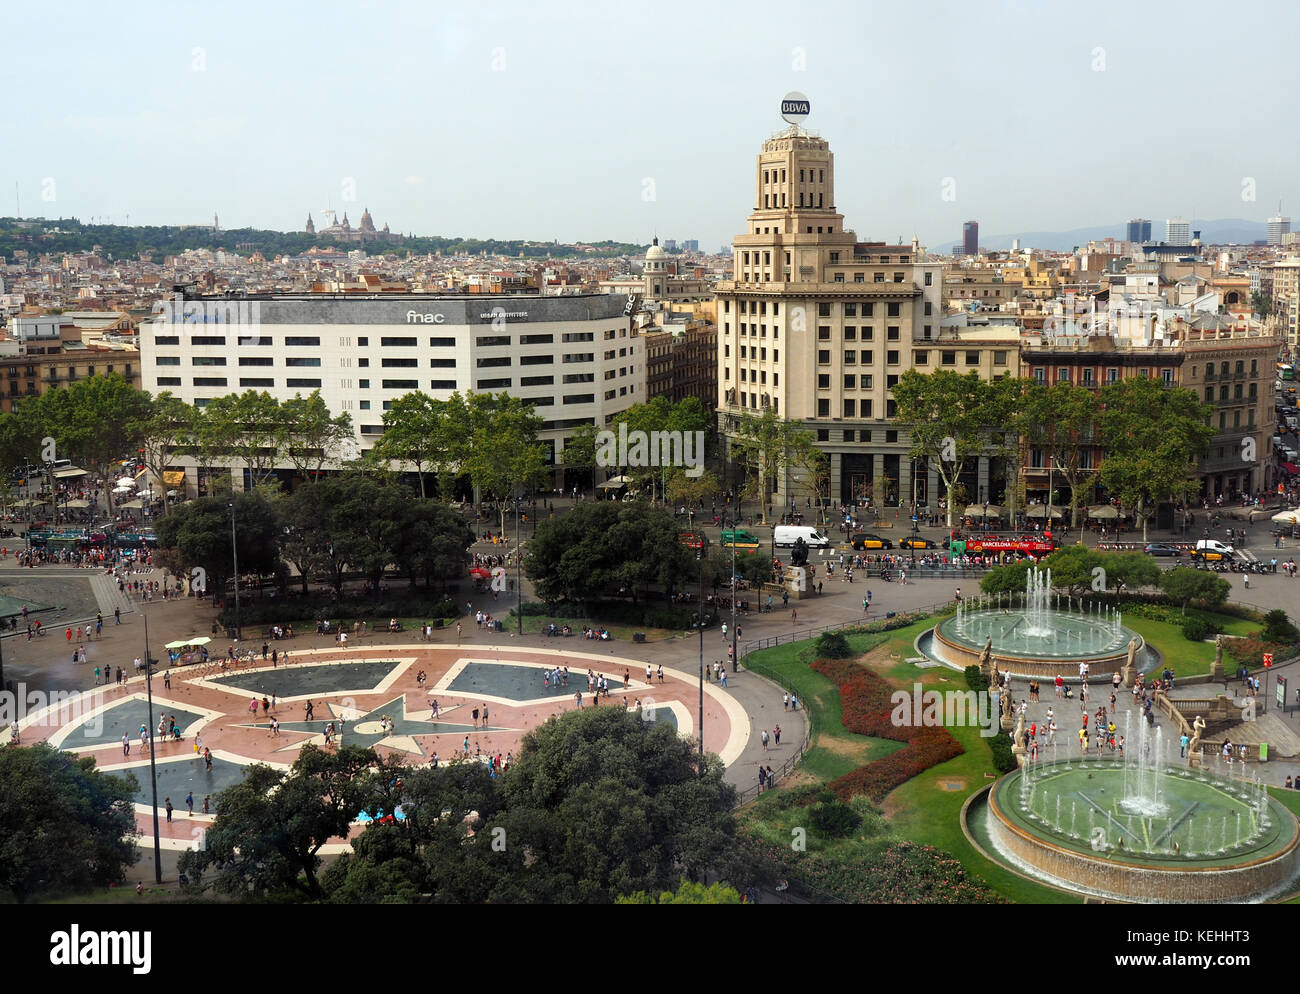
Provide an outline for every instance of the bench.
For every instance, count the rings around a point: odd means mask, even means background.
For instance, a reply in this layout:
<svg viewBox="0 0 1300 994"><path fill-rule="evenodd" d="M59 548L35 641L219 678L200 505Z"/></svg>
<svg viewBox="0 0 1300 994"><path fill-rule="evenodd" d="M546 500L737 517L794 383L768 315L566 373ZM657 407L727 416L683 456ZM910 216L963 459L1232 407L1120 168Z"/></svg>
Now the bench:
<svg viewBox="0 0 1300 994"><path fill-rule="evenodd" d="M636 632L632 634L634 643L646 643L646 637L645 633L640 632Z"/></svg>

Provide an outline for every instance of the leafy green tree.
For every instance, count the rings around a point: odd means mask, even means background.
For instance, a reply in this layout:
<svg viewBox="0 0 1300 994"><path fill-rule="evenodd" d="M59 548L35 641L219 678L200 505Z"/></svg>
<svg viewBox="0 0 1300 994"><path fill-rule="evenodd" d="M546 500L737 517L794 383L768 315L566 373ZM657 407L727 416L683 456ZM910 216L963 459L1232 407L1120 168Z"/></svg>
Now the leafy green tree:
<svg viewBox="0 0 1300 994"><path fill-rule="evenodd" d="M924 461L939 474L947 494L947 525L952 528L955 515L961 513L957 492L958 482L972 460L989 453L994 444L994 433L1001 434L1013 417L1019 386L1009 381L984 381L975 371L963 376L947 369L926 374L907 369L893 389L898 421L907 423L911 438L910 456Z"/></svg>
<svg viewBox="0 0 1300 994"><path fill-rule="evenodd" d="M782 420L772 407L767 407L758 416L747 412L732 416L733 449L752 474L743 488L745 494L760 500L763 523L767 523L771 494L776 491L783 472L792 466L804 466L814 464L816 445L800 420Z"/></svg>
<svg viewBox="0 0 1300 994"><path fill-rule="evenodd" d="M170 500L167 496L168 488L163 477L174 458L193 437L196 423L196 409L165 390L157 396L150 399L148 412L140 426L141 446L144 451L144 463L163 492L164 516L168 513Z"/></svg>
<svg viewBox="0 0 1300 994"><path fill-rule="evenodd" d="M609 595L630 594L635 600L648 584L658 583L668 590L677 590L699 573L695 555L680 542L678 524L666 510L651 507L644 503L630 504L606 501L584 502L565 515L539 522L524 562L524 570L539 597L552 605L560 602L589 603Z"/></svg>
<svg viewBox="0 0 1300 994"><path fill-rule="evenodd" d="M739 892L734 888L721 883L708 885L683 879L676 891L662 891L657 898L643 891L630 895L617 897L615 904L647 905L690 904L743 904Z"/></svg>
<svg viewBox="0 0 1300 994"><path fill-rule="evenodd" d="M1096 425L1101 407L1098 395L1092 389L1067 382L1058 382L1049 386L1035 383L1027 384L1021 411L1022 429L1029 445L1042 451L1044 466L1054 466L1070 489L1069 509L1072 526L1082 527L1082 504L1087 491L1084 483L1093 476L1094 471L1084 465L1084 454L1097 444Z"/></svg>
<svg viewBox="0 0 1300 994"><path fill-rule="evenodd" d="M980 581L980 590L985 593L1024 593L1026 586L1026 574L1033 565L1032 561L1026 558L1019 561L995 567L987 571Z"/></svg>
<svg viewBox="0 0 1300 994"><path fill-rule="evenodd" d="M381 765L373 750L347 746L330 753L309 744L304 747L288 772L258 764L248 768L243 781L217 794L217 818L206 834L204 849L182 853L179 866L198 887L210 886L222 894L262 897L289 892L316 901L327 896L318 877L321 847L332 838L343 837L374 791L373 779L363 774ZM203 878L210 870L213 874L206 884Z"/></svg>
<svg viewBox="0 0 1300 994"><path fill-rule="evenodd" d="M175 550L176 561L188 572L197 566L206 570L208 591L215 599L234 575L234 553L232 545L231 501L235 506L235 540L241 573L262 576L274 574L279 560L277 555L280 536L275 508L267 494L260 490L233 493L233 497L204 497L177 507L173 512L157 522L156 531L160 547Z"/></svg>
<svg viewBox="0 0 1300 994"><path fill-rule="evenodd" d="M20 904L37 895L75 892L115 883L138 859L133 801L138 784L132 774L114 775L97 770L94 757L80 758L42 743L29 747L8 747L0 752L0 889Z"/></svg>
<svg viewBox="0 0 1300 994"><path fill-rule="evenodd" d="M449 434L445 404L422 392L417 391L400 396L383 415L384 432L371 451L378 458L391 465L412 465L417 475L421 499L426 497L426 476L430 471L440 474L450 469L448 461L454 451Z"/></svg>
<svg viewBox="0 0 1300 994"><path fill-rule="evenodd" d="M544 457L544 447L536 438L543 422L533 411L532 403L503 394L473 393L464 398L457 392L448 403L452 426L456 429L458 464L480 492L494 496L500 501L500 527L505 532L506 501L518 490L526 490L543 485L550 475Z"/></svg>
<svg viewBox="0 0 1300 994"><path fill-rule="evenodd" d="M1123 553L1101 553L1100 564L1105 571L1107 589L1116 589L1121 583L1126 589L1133 590L1143 587L1158 587L1163 572L1152 558L1144 553L1135 552Z"/></svg>
<svg viewBox="0 0 1300 994"><path fill-rule="evenodd" d="M143 427L149 415L148 394L134 388L120 373L87 377L64 389L51 390L25 401L21 410L23 416L34 429L37 437L54 437L58 457L70 459L107 480L112 478L124 457L134 454L143 436ZM111 485L108 489L108 511L113 512Z"/></svg>
<svg viewBox="0 0 1300 994"><path fill-rule="evenodd" d="M1168 388L1152 378L1134 377L1104 387L1101 395L1102 411L1098 422L1105 452L1100 472L1101 482L1139 517L1146 540L1148 519L1162 501L1187 501L1201 486L1193 476L1196 460L1206 452L1215 430L1209 425L1211 406L1201 404L1194 392L1181 388Z"/></svg>
<svg viewBox="0 0 1300 994"><path fill-rule="evenodd" d="M1216 608L1225 603L1231 591L1231 587L1228 581L1209 572L1187 567L1175 567L1162 573L1159 582L1160 589L1172 600L1180 604L1184 615L1188 605L1193 601L1199 602L1210 608Z"/></svg>
<svg viewBox="0 0 1300 994"><path fill-rule="evenodd" d="M280 403L267 392L250 389L241 394L230 394L212 399L206 406L197 424L197 433L200 446L208 456L241 461L247 470L252 487L267 481L274 472L285 436L285 418Z"/></svg>
<svg viewBox="0 0 1300 994"><path fill-rule="evenodd" d="M285 455L304 480L317 480L325 466L336 461L347 446L354 441L351 417L346 412L333 416L318 391L314 390L306 399L299 394L280 404L281 431L275 442L277 450Z"/></svg>

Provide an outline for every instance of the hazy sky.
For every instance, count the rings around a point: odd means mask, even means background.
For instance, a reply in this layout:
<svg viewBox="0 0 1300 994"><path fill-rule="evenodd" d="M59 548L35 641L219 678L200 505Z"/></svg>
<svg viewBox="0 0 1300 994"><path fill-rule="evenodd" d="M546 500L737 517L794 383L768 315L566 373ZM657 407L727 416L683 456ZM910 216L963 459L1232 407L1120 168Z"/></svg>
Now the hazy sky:
<svg viewBox="0 0 1300 994"><path fill-rule="evenodd" d="M357 223L364 206L395 231L468 236L647 241L653 232L715 250L739 231L753 204L754 157L764 139L782 127L778 101L789 90L803 91L812 101L808 127L829 140L836 157L838 207L861 238L896 240L916 233L935 250L959 242L962 220L979 219L982 234L1077 227L1149 216L1161 238L1165 216L1267 218L1278 204L1298 215L1300 136L1288 123L1299 83L1295 47L1300 8L1287 3L910 3L427 2L22 3L6 0L0 112L8 139L0 170L0 214L13 214L16 182L24 214L163 224L204 222L217 212L223 225L295 229L330 205Z"/></svg>

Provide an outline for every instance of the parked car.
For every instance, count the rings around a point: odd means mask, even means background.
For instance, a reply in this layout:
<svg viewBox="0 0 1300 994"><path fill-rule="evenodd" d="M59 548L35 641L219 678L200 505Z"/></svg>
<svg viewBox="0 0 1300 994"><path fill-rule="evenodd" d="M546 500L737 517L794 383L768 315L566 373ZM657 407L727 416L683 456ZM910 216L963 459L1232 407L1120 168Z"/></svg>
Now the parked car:
<svg viewBox="0 0 1300 994"><path fill-rule="evenodd" d="M1144 548L1144 552L1150 555L1158 557L1181 557L1182 551L1172 545L1165 543L1149 543Z"/></svg>
<svg viewBox="0 0 1300 994"><path fill-rule="evenodd" d="M893 542L870 533L857 533L852 536L851 543L853 549L857 551L864 551L870 549L892 549L894 546Z"/></svg>

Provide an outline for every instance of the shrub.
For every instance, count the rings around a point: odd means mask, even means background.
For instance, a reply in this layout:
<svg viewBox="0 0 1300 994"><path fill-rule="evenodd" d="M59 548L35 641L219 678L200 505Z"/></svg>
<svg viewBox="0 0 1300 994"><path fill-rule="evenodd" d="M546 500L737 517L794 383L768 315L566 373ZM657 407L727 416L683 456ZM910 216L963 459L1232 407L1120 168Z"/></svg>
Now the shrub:
<svg viewBox="0 0 1300 994"><path fill-rule="evenodd" d="M862 821L862 817L847 804L837 799L827 802L821 802L811 805L808 810L812 825L824 836L831 838L843 838L852 833Z"/></svg>
<svg viewBox="0 0 1300 994"><path fill-rule="evenodd" d="M1188 617L1183 621L1181 630L1184 637L1187 641L1200 642L1204 641L1211 632L1211 627L1206 621L1198 617Z"/></svg>
<svg viewBox="0 0 1300 994"><path fill-rule="evenodd" d="M814 653L822 658L837 659L844 659L854 655L845 636L841 631L828 631L819 636L814 645Z"/></svg>
<svg viewBox="0 0 1300 994"><path fill-rule="evenodd" d="M987 690L989 683L988 679L978 665L969 665L964 670L964 675L969 688L978 692Z"/></svg>
<svg viewBox="0 0 1300 994"><path fill-rule="evenodd" d="M1269 610L1264 617L1264 627L1261 635L1266 641L1283 642L1292 642L1300 640L1300 632L1290 620L1286 612L1280 609Z"/></svg>

